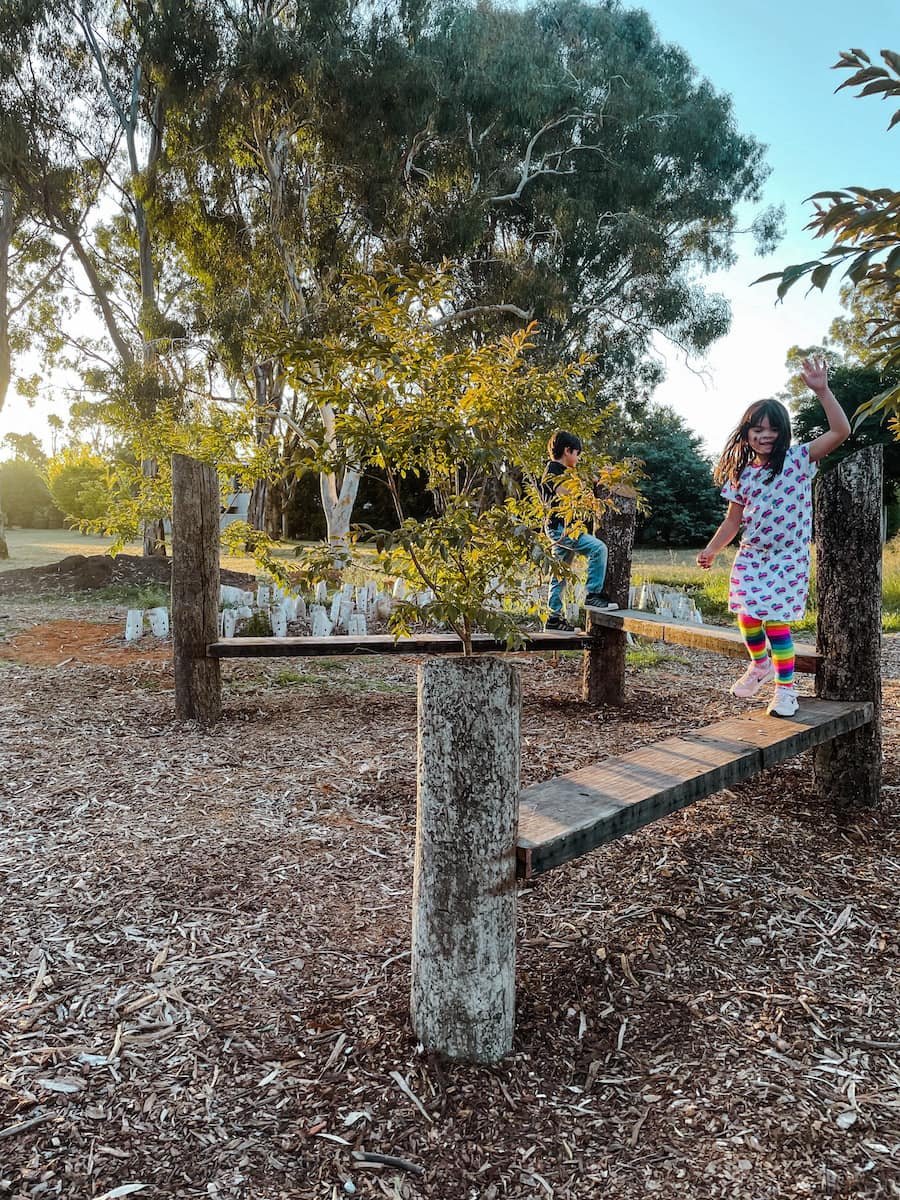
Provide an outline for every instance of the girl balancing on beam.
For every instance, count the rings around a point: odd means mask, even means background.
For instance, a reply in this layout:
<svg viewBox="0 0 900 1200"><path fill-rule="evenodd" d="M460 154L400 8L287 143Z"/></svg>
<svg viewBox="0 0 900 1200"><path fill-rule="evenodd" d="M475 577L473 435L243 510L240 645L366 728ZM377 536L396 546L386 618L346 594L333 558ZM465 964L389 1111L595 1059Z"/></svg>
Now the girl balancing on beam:
<svg viewBox="0 0 900 1200"><path fill-rule="evenodd" d="M790 624L805 613L810 573L810 543L812 528L812 481L817 463L846 440L850 433L849 421L829 388L824 358L803 359L801 374L805 383L815 394L828 420L828 431L807 444L791 446L790 417L784 405L773 399L758 401L748 408L729 439L713 474L728 505L727 515L705 549L697 555L697 564L708 570L719 552L743 529L742 537L730 576L729 603L750 655L750 664L731 689L735 697L750 698L766 683L775 679L774 696L766 711L776 717L791 717L798 709L794 681L794 650Z"/></svg>

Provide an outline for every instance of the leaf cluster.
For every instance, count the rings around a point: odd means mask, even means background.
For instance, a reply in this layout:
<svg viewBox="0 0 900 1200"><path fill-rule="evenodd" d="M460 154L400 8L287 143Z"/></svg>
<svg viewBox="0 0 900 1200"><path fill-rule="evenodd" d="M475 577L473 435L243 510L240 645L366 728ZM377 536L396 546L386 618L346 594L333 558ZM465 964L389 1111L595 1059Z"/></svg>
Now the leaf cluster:
<svg viewBox="0 0 900 1200"><path fill-rule="evenodd" d="M832 244L821 257L762 276L757 282L778 280L777 295L779 301L801 279L808 277L811 288L823 289L838 269L848 286L879 295L885 301L881 312L871 318L867 358L887 374L900 370L900 190L855 186L840 190L819 192L810 197L815 211L807 226L816 237L832 239ZM853 71L837 88L860 86L858 97L881 95L883 99L900 98L900 55L887 49L880 52L885 67L876 66L862 49L842 52L833 69ZM860 406L855 416L858 421L887 412L900 410L900 385L892 385ZM900 108L892 116L888 129L900 123Z"/></svg>
<svg viewBox="0 0 900 1200"><path fill-rule="evenodd" d="M320 445L317 466L330 471L372 464L383 472L395 503L399 529L381 531L357 525L354 538L373 542L384 571L434 595L428 606L415 612L452 627L470 649L472 632L478 627L514 641L518 634L513 614L497 605L497 589L520 589L525 577L549 563L550 545L543 531L546 514L537 481L546 456L546 442L555 428L576 426L588 440L598 432L604 418L587 402L578 385L583 362L549 368L533 360L535 330L531 327L479 344L445 345L436 326L451 281L440 273L409 276L386 269L376 275L347 278L343 295L353 308L353 339L346 337L346 325L315 343L295 341L278 347L290 377L312 392L320 405L333 411L335 437ZM591 476L574 473L562 501L566 522L577 527L603 512L604 503L593 494L595 477L610 486L625 478L625 468L597 459ZM415 522L404 513L399 480L412 473L424 476L437 504L437 516ZM411 610L399 608L394 619L398 632L406 628Z"/></svg>

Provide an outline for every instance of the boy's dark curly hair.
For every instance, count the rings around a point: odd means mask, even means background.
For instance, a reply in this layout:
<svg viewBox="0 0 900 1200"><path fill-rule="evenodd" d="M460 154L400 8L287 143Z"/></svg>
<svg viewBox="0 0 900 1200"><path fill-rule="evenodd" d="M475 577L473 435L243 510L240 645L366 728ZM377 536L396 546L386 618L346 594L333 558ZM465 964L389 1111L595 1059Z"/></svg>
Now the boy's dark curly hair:
<svg viewBox="0 0 900 1200"><path fill-rule="evenodd" d="M553 459L559 459L566 450L575 450L580 451L584 448L581 439L576 435L565 430L557 430L549 439L547 448L549 457Z"/></svg>

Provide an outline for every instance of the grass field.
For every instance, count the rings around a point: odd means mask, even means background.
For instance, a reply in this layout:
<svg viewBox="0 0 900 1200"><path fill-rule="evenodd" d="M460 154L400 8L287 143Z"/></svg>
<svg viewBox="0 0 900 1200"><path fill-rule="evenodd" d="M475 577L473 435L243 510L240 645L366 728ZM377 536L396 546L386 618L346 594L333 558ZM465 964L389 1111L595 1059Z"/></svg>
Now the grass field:
<svg viewBox="0 0 900 1200"><path fill-rule="evenodd" d="M637 549L633 557L632 582L636 584L646 581L686 590L695 601L706 619L728 619L728 580L735 549L731 547L717 559L716 567L706 572L695 565L696 550L673 551ZM882 564L883 631L900 633L900 536L895 536L884 548ZM816 622L815 597L815 553L813 549L813 566L809 607L803 621L794 623L794 629L814 630Z"/></svg>
<svg viewBox="0 0 900 1200"><path fill-rule="evenodd" d="M735 548L731 548L718 557L716 567L706 572L695 565L696 550L637 548L633 554L632 583L639 584L646 581L685 590L691 595L707 619L727 620L728 577ZM94 536L83 536L72 531L12 529L6 535L11 558L0 562L0 571L46 565L72 554L103 554L109 549L111 539ZM900 632L900 536L896 536L885 547L883 559L883 627L886 632ZM222 567L255 574L256 568L253 558L222 556ZM811 605L804 620L796 624L797 629L812 629L815 625L815 566L814 562ZM280 553L287 559L292 559L296 543L285 543ZM140 554L139 544L128 544L122 552Z"/></svg>
<svg viewBox="0 0 900 1200"><path fill-rule="evenodd" d="M6 538L10 555L9 560L0 560L0 573L10 570L48 565L70 555L90 555L107 553L112 543L110 538L91 535L83 535L71 530L20 529L15 528L6 530ZM256 566L252 558L223 556L221 565L228 569L256 574ZM137 555L141 554L141 546L137 543L127 543L121 552ZM287 558L292 557L295 542L284 546L283 555Z"/></svg>

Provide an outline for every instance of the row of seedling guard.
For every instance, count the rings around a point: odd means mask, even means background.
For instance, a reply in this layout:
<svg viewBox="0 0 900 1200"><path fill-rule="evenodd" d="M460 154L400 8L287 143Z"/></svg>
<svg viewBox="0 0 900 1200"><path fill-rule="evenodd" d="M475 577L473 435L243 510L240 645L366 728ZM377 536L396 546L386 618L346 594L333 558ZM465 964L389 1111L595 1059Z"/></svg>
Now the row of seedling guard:
<svg viewBox="0 0 900 1200"><path fill-rule="evenodd" d="M369 619L384 623L390 616L394 603L405 600L423 608L434 598L432 591L410 592L403 580L396 580L391 593L379 589L375 581L369 580L359 587L347 582L332 595L329 607L327 585L323 580L316 584L313 598L308 608L304 597L290 594L275 584L259 584L255 592L223 585L220 589L220 611L218 617L218 635L224 639L236 636L238 623L262 612L268 616L273 636L286 637L290 621L310 620L312 636L327 637L339 630L353 637L367 634ZM684 592L667 589L645 582L629 589L629 608L654 612L665 618L703 624L703 618L693 599ZM146 616L152 635L165 638L169 632L169 612L164 606L147 610L129 609L126 620L125 641L134 641L143 636ZM584 596L584 585L574 587L575 599L566 606L570 619L577 622ZM540 604L543 592L533 588L527 598L533 604ZM492 599L498 604L503 590L499 584L492 592Z"/></svg>
<svg viewBox="0 0 900 1200"><path fill-rule="evenodd" d="M679 620L697 624L703 624L703 617L695 602L686 592L662 587L646 581L639 586L630 588L629 607L642 611L654 612L666 619Z"/></svg>
<svg viewBox="0 0 900 1200"><path fill-rule="evenodd" d="M387 621L395 602L405 600L422 608L434 598L432 591L410 592L403 580L396 580L391 593L381 590L372 579L360 586L346 583L328 599L327 585L323 580L316 584L313 601L308 605L302 596L291 594L275 584L259 584L255 591L224 585L220 586L220 610L218 616L218 637L235 638L240 622L261 613L267 615L274 637L286 637L289 623L298 619L311 621L313 636L326 637L338 631L357 636L367 634L368 620ZM127 611L125 641L136 641L145 633L145 617L149 621L150 631L156 637L168 637L170 626L168 608L158 607L150 610L132 609Z"/></svg>
<svg viewBox="0 0 900 1200"><path fill-rule="evenodd" d="M252 593L236 588L224 587L220 589L223 608L219 615L219 635L224 638L235 637L238 620L252 617L255 612L268 614L273 636L285 638L290 622L298 619L310 621L312 637L328 637L339 631L351 636L367 635L369 620L388 621L395 601L408 600L422 608L434 598L431 591L409 593L403 580L397 580L391 593L381 590L372 579L361 585L345 584L331 596L329 603L327 585L323 580L316 584L312 600L308 605L302 596L290 594L279 586L262 584L257 587L255 601Z"/></svg>

